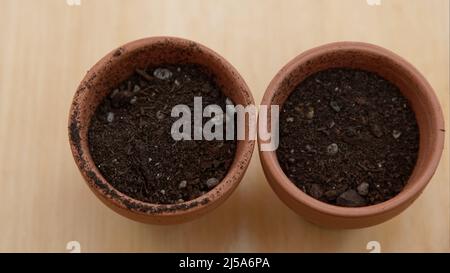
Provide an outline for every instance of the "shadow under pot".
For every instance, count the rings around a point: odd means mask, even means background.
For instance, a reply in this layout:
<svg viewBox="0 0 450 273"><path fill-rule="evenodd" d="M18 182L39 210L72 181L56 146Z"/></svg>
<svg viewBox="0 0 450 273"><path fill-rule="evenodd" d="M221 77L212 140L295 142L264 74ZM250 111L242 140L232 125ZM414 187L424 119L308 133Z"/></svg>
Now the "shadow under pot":
<svg viewBox="0 0 450 273"><path fill-rule="evenodd" d="M274 191L285 204L312 223L331 228L360 228L379 224L395 216L407 208L421 193L434 174L440 159L444 142L444 124L440 105L431 87L422 75L409 63L394 53L374 45L356 42L338 42L311 49L295 58L279 71L266 90L261 105L280 105L279 122L279 145L276 150L260 151L260 159L267 179ZM271 120L269 114L266 127L270 128ZM266 142L258 139L259 147Z"/></svg>
<svg viewBox="0 0 450 273"><path fill-rule="evenodd" d="M156 224L171 224L191 220L212 210L227 199L240 182L249 163L254 146L254 140L230 140L206 139L206 132L226 131L226 119L211 119L226 115L226 105L235 104L247 105L254 104L250 91L238 72L222 57L204 46L192 41L170 37L152 37L129 43L109 53L88 71L77 90L71 106L69 118L69 137L71 149L76 163L89 187L102 202L123 216L142 222ZM215 105L214 111L205 111L208 105ZM211 121L215 125L212 131Z"/></svg>

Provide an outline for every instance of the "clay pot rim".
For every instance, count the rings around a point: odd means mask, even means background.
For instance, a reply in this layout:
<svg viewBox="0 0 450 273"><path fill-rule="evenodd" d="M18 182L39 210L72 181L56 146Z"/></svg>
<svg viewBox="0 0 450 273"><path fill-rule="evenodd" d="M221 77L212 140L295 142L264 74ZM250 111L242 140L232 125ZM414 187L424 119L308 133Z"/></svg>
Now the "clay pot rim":
<svg viewBox="0 0 450 273"><path fill-rule="evenodd" d="M191 200L174 204L158 204L141 201L131 197L115 189L102 175L93 161L89 149L78 145L71 135L71 125L79 123L73 119L77 116L76 112L75 101L82 96L81 90L87 88L82 84L95 77L95 73L122 56L117 57L118 52L129 54L153 45L169 42L181 47L195 47L200 51L210 56L223 65L224 70L229 71L233 76L234 80L244 93L248 104L254 104L254 99L247 85L244 80L235 68L223 57L211 49L200 43L188 39L171 36L151 36L153 37L143 38L129 42L111 51L97 62L86 74L78 87L73 99L69 113L69 139L71 150L77 165L89 187L102 201L109 205L130 211L134 213L146 216L150 215L161 216L183 216L192 214L198 211L202 210L216 202L220 202L222 197L230 195L241 181L239 177L234 177L240 167L244 168L242 173L242 177L249 164L255 145L255 140L243 140L237 142L243 147L240 156L236 153L231 166L226 175L216 187L203 195ZM95 173L95 177L90 177L89 172ZM82 164L83 160L90 164ZM133 206L128 206L125 204L133 204Z"/></svg>
<svg viewBox="0 0 450 273"><path fill-rule="evenodd" d="M326 203L318 200L310 196L295 186L282 170L280 166L276 155L276 151L260 151L260 158L269 173L275 177L272 182L278 184L282 190L286 193L294 200L323 214L345 218L356 218L379 215L392 210L404 203L412 199L425 188L435 171L439 163L444 144L444 134L441 132L437 134L436 139L432 148L431 156L427 162L427 168L422 172L417 174L417 183L403 190L393 198L379 204L361 207L343 207ZM361 51L382 56L389 59L411 74L417 82L424 90L425 98L432 106L429 113L438 130L444 128L444 120L441 108L437 98L432 88L422 74L407 61L398 55L387 49L369 43L349 41L342 41L322 45L308 50L295 57L282 68L271 81L263 97L261 105L270 105L272 100L283 80L297 67L304 64L309 60L328 53L336 51ZM258 145L261 146L261 141L258 136Z"/></svg>

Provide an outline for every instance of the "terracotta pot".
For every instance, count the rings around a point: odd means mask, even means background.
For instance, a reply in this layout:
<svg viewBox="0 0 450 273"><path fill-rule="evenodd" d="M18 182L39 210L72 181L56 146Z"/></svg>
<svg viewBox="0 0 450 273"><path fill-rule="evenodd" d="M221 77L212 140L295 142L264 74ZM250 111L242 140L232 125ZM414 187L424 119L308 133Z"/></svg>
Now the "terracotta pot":
<svg viewBox="0 0 450 273"><path fill-rule="evenodd" d="M432 177L438 165L444 145L444 121L440 106L432 88L426 80L411 64L392 52L374 45L355 42L339 42L318 47L307 51L296 57L278 72L268 87L263 98L261 105L282 105L290 94L299 83L312 74L330 68L336 68L340 67L361 69L377 73L397 86L409 101L416 116L420 133L420 139L418 159L412 174L403 191L393 198L380 204L356 208L339 207L322 202L311 197L299 189L292 183L281 169L275 152L265 151L260 153L261 162L266 176L271 186L280 199L293 210L311 222L325 227L336 228L359 228L379 224L397 215L408 207L421 193ZM260 146L261 140L257 139Z"/></svg>
<svg viewBox="0 0 450 273"><path fill-rule="evenodd" d="M178 223L191 220L212 210L227 199L240 182L250 161L254 145L254 140L238 141L235 157L229 171L221 182L211 191L193 200L178 204L168 205L152 204L136 200L119 192L106 181L95 165L91 157L87 140L88 126L96 108L114 87L131 76L136 69L160 64L195 63L205 66L216 76L217 82L225 94L237 104L247 105L254 104L252 96L246 84L235 68L222 57L208 48L195 42L178 38L168 37L152 37L131 42L111 52L104 57L88 71L77 90L71 106L69 120L69 137L71 149L76 163L89 187L102 202L118 213L131 219L147 223L162 224Z"/></svg>

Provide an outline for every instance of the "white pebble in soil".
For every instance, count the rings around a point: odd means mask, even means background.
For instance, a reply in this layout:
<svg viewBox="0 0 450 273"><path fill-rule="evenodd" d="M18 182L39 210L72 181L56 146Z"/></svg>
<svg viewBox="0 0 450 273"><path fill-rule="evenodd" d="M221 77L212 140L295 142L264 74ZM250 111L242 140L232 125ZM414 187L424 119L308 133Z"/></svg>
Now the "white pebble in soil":
<svg viewBox="0 0 450 273"><path fill-rule="evenodd" d="M107 120L109 123L113 122L114 118L114 113L112 112L108 112L107 116Z"/></svg>
<svg viewBox="0 0 450 273"><path fill-rule="evenodd" d="M314 117L315 112L313 107L308 107L307 112L306 110L305 117L308 119L313 119Z"/></svg>
<svg viewBox="0 0 450 273"><path fill-rule="evenodd" d="M212 188L216 186L219 182L220 181L216 178L209 178L206 182L207 187L211 189Z"/></svg>
<svg viewBox="0 0 450 273"><path fill-rule="evenodd" d="M156 116L158 120L161 120L165 118L165 114L163 112L159 111L157 111Z"/></svg>
<svg viewBox="0 0 450 273"><path fill-rule="evenodd" d="M337 153L338 153L339 149L338 145L335 143L330 144L327 148L327 152L329 155L333 155Z"/></svg>
<svg viewBox="0 0 450 273"><path fill-rule="evenodd" d="M368 194L369 192L369 184L366 182L362 182L359 186L358 184L357 190L360 195L364 196Z"/></svg>
<svg viewBox="0 0 450 273"><path fill-rule="evenodd" d="M395 139L398 139L401 135L402 133L401 132L397 130L393 130L392 134Z"/></svg>
<svg viewBox="0 0 450 273"><path fill-rule="evenodd" d="M180 182L178 187L179 189L183 189L187 187L187 182L188 181L184 180Z"/></svg>
<svg viewBox="0 0 450 273"><path fill-rule="evenodd" d="M157 68L156 70L155 68L153 75L157 78L161 80L166 80L170 78L171 78L172 74L173 73L169 70L164 68Z"/></svg>
<svg viewBox="0 0 450 273"><path fill-rule="evenodd" d="M311 152L315 153L316 151L313 146L307 144L306 146L305 144L305 149L307 152Z"/></svg>
<svg viewBox="0 0 450 273"><path fill-rule="evenodd" d="M330 107L336 112L340 112L341 108L340 107L336 101L330 101Z"/></svg>

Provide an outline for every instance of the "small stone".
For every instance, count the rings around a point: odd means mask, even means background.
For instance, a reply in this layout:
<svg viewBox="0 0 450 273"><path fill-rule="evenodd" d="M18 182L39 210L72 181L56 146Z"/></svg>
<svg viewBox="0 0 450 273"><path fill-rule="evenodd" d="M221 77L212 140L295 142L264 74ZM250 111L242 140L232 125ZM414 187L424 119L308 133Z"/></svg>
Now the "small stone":
<svg viewBox="0 0 450 273"><path fill-rule="evenodd" d="M335 200L337 198L338 194L336 190L329 190L325 192L324 195L328 200Z"/></svg>
<svg viewBox="0 0 450 273"><path fill-rule="evenodd" d="M336 101L330 101L330 107L336 112L340 112L341 108L340 107Z"/></svg>
<svg viewBox="0 0 450 273"><path fill-rule="evenodd" d="M178 187L179 189L183 189L186 188L187 184L187 182L188 181L184 180L180 182Z"/></svg>
<svg viewBox="0 0 450 273"><path fill-rule="evenodd" d="M163 188L160 192L162 193L160 194L165 194L166 193L164 189Z"/></svg>
<svg viewBox="0 0 450 273"><path fill-rule="evenodd" d="M329 155L333 155L337 153L339 150L339 148L337 144L335 143L330 144L327 148L327 152Z"/></svg>
<svg viewBox="0 0 450 273"><path fill-rule="evenodd" d="M177 200L177 203L181 203L185 202L185 200L180 198L180 199Z"/></svg>
<svg viewBox="0 0 450 273"><path fill-rule="evenodd" d="M172 72L170 70L163 68L157 68L156 70L155 68L153 75L157 78L161 80L165 80L169 79L172 75Z"/></svg>
<svg viewBox="0 0 450 273"><path fill-rule="evenodd" d="M207 187L211 189L212 188L216 186L219 182L220 181L216 178L209 178L206 182Z"/></svg>
<svg viewBox="0 0 450 273"><path fill-rule="evenodd" d="M114 113L112 112L108 112L107 116L107 120L109 123L113 122L114 118Z"/></svg>
<svg viewBox="0 0 450 273"><path fill-rule="evenodd" d="M367 201L354 190L347 190L338 197L336 201L337 205L343 206L346 207L358 207L365 206Z"/></svg>
<svg viewBox="0 0 450 273"><path fill-rule="evenodd" d="M371 124L370 129L371 133L378 138L379 138L384 135L383 134L383 133L379 125L377 124Z"/></svg>
<svg viewBox="0 0 450 273"><path fill-rule="evenodd" d="M323 191L320 185L316 184L312 184L309 189L309 195L316 199L318 199L323 195Z"/></svg>
<svg viewBox="0 0 450 273"><path fill-rule="evenodd" d="M150 156L148 159L148 162L152 162L152 158Z"/></svg>
<svg viewBox="0 0 450 273"><path fill-rule="evenodd" d="M307 111L305 115L306 118L309 119L313 119L314 117L315 111L314 113L314 108L312 107L308 107Z"/></svg>
<svg viewBox="0 0 450 273"><path fill-rule="evenodd" d="M294 163L295 162L295 158L289 158L288 161L292 163Z"/></svg>
<svg viewBox="0 0 450 273"><path fill-rule="evenodd" d="M130 100L130 104L135 104L137 101L137 97L135 96Z"/></svg>
<svg viewBox="0 0 450 273"><path fill-rule="evenodd" d="M139 92L141 89L138 85L134 85L133 92Z"/></svg>
<svg viewBox="0 0 450 273"><path fill-rule="evenodd" d="M293 122L294 120L294 118L293 117L289 117L285 120L288 122Z"/></svg>
<svg viewBox="0 0 450 273"><path fill-rule="evenodd" d="M397 130L393 130L392 134L395 139L398 139L401 135L402 133L401 132Z"/></svg>
<svg viewBox="0 0 450 273"><path fill-rule="evenodd" d="M310 145L309 144L305 145L305 147L306 151L310 152L314 151L313 147Z"/></svg>
<svg viewBox="0 0 450 273"><path fill-rule="evenodd" d="M156 116L158 120L161 120L165 118L165 114L163 112L159 111L157 111Z"/></svg>
<svg viewBox="0 0 450 273"><path fill-rule="evenodd" d="M366 182L364 182L359 185L358 184L357 190L360 195L364 196L368 194L369 192L369 184Z"/></svg>
<svg viewBox="0 0 450 273"><path fill-rule="evenodd" d="M179 86L180 84L180 82L177 78L174 82L175 85Z"/></svg>

